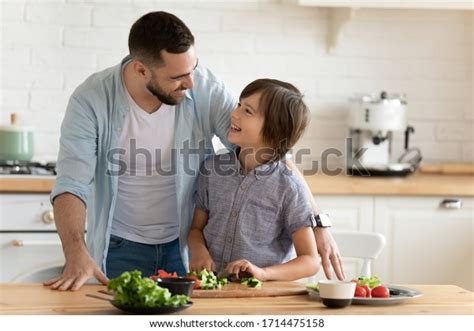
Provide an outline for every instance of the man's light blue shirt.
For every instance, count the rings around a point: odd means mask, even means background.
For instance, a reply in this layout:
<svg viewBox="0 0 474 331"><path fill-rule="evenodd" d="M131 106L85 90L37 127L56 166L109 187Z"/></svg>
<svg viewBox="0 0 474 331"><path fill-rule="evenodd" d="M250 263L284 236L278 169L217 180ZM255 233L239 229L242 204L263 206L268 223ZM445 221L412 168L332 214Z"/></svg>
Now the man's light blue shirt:
<svg viewBox="0 0 474 331"><path fill-rule="evenodd" d="M99 266L105 271L105 261L108 248L113 215L118 189L119 161L119 139L124 119L129 110L122 80L122 66L131 58L127 57L118 65L92 75L74 91L69 101L61 128L60 149L57 164L57 176L51 200L60 194L68 192L80 198L87 205L87 245L90 253ZM187 236L192 220L194 205L192 199L193 193L196 189L196 180L202 161L214 153L211 140L215 134L228 146L227 135L230 124L230 113L236 106L238 101L222 82L200 64L194 72L194 87L187 91L184 100L175 107L174 163L176 174L176 187L181 253L184 264L188 266Z"/></svg>

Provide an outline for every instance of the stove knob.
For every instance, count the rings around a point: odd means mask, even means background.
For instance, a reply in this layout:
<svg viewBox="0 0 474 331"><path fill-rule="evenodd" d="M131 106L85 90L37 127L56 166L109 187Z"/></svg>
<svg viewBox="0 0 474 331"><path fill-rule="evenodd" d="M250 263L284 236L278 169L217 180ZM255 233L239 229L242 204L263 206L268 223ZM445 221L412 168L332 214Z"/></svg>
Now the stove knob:
<svg viewBox="0 0 474 331"><path fill-rule="evenodd" d="M47 224L51 224L54 223L54 214L52 210L47 211L43 212L42 217L42 219L43 223Z"/></svg>

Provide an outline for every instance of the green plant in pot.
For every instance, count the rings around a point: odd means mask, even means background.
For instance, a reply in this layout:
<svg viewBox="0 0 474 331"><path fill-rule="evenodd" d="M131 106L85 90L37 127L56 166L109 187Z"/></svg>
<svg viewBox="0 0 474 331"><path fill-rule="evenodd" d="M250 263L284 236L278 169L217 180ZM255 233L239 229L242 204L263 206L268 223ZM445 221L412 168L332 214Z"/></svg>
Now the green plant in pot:
<svg viewBox="0 0 474 331"><path fill-rule="evenodd" d="M17 124L17 118L16 114L10 114L10 125L0 125L0 160L7 160L30 161L34 154L33 130L29 127L21 126Z"/></svg>

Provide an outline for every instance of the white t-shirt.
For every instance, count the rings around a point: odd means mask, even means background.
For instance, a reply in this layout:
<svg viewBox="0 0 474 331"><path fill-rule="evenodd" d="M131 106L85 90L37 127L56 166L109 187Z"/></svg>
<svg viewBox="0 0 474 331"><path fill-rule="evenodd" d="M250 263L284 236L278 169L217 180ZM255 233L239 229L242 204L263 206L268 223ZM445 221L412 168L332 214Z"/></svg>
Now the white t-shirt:
<svg viewBox="0 0 474 331"><path fill-rule="evenodd" d="M154 113L149 114L137 105L125 88L128 99L130 110L125 118L120 138L120 146L125 153L121 152L120 159L121 164L126 166L125 172L118 177L118 195L112 225L112 234L133 241L148 244L158 244L170 242L179 237L179 224L177 214L177 204L175 180L175 173L171 171L172 167L172 149L174 142L175 107L164 104Z"/></svg>

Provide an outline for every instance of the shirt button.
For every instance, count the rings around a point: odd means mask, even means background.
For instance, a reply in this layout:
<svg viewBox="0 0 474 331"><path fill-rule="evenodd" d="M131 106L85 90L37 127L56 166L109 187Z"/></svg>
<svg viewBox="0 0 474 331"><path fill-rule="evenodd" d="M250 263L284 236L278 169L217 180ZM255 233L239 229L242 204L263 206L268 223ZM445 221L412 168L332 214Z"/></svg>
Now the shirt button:
<svg viewBox="0 0 474 331"><path fill-rule="evenodd" d="M232 217L236 217L237 213L236 211L232 211L231 215Z"/></svg>
<svg viewBox="0 0 474 331"><path fill-rule="evenodd" d="M245 190L246 189L246 185L244 184L243 184L240 186L241 190Z"/></svg>
<svg viewBox="0 0 474 331"><path fill-rule="evenodd" d="M232 237L229 237L227 240L228 243L232 243L233 240Z"/></svg>

